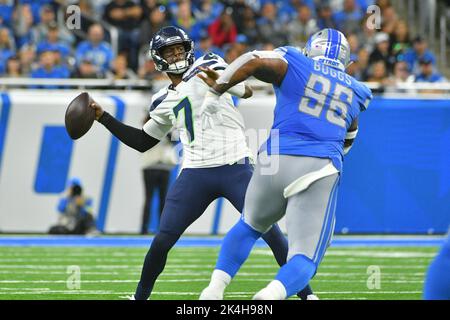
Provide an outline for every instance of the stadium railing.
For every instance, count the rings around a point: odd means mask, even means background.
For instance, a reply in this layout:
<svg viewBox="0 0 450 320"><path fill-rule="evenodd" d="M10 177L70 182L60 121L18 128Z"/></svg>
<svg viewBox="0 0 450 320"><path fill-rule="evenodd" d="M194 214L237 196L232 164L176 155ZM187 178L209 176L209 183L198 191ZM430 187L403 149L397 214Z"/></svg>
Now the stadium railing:
<svg viewBox="0 0 450 320"><path fill-rule="evenodd" d="M77 79L73 78L69 79L37 78L0 78L0 90L4 90L16 88L27 88L32 89L37 86L41 88L48 89L46 86L58 86L59 89L99 89L112 90L144 90L148 92L155 92L170 82L165 80L151 81L140 79L129 79L125 80L109 79ZM434 93L439 94L446 93L450 93L450 82L430 83L425 82L417 83L400 83L393 85L387 86L374 82L364 82L368 87L376 93L396 92L401 93L420 93L422 90L428 93ZM256 91L263 91L268 92L272 91L272 87L268 84L256 79L250 79L249 84Z"/></svg>

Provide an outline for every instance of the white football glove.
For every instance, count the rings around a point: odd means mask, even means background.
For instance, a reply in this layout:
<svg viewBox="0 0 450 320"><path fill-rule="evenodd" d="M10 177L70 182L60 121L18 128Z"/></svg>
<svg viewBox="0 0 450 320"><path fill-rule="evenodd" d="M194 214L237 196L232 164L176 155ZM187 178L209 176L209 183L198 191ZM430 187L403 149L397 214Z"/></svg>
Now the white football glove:
<svg viewBox="0 0 450 320"><path fill-rule="evenodd" d="M215 124L219 125L223 123L223 118L221 112L221 108L224 108L220 105L219 100L220 96L217 95L210 91L208 91L205 95L203 102L200 108L200 115L202 119L202 126L203 130L210 128L213 129Z"/></svg>

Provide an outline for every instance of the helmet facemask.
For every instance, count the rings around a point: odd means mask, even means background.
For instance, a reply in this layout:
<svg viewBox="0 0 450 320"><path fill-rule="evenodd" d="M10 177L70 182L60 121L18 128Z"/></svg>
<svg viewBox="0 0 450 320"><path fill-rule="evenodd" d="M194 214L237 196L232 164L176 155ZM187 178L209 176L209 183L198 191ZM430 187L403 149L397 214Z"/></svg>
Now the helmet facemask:
<svg viewBox="0 0 450 320"><path fill-rule="evenodd" d="M181 74L188 70L191 65L193 64L194 60L194 56L193 41L184 41L180 42L171 43L163 47L158 50L150 50L149 53L155 64L156 70L163 72L177 74ZM183 44L185 51L185 55L184 59L173 63L168 64L170 63L164 59L162 53L163 49L167 47L176 44Z"/></svg>

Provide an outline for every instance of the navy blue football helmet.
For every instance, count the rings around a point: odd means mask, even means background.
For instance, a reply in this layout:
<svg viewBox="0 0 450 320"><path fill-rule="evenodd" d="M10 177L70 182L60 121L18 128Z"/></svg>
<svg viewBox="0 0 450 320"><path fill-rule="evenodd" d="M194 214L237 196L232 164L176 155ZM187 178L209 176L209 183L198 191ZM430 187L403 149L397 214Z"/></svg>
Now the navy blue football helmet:
<svg viewBox="0 0 450 320"><path fill-rule="evenodd" d="M186 71L194 62L194 43L182 29L172 26L161 28L155 35L154 35L150 43L149 55L154 62L157 70L163 72L180 74ZM170 64L162 57L162 48L175 44L181 44L184 46L186 54L184 60Z"/></svg>

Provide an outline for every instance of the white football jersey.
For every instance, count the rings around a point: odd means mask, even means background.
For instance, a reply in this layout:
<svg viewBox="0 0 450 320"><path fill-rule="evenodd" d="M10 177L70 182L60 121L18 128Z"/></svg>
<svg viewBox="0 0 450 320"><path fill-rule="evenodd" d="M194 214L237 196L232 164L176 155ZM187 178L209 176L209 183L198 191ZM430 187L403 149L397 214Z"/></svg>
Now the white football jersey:
<svg viewBox="0 0 450 320"><path fill-rule="evenodd" d="M153 95L150 110L150 119L144 126L144 132L160 140L164 136L173 128L178 129L183 147L183 168L200 168L221 166L227 164L231 164L246 157L251 157L251 152L246 143L244 122L242 116L233 104L232 96L228 93L222 94L219 101L222 106L221 112L223 120L222 124L216 123L214 127L205 129L202 126L202 118L200 114L200 107L209 88L197 75L200 71L199 66L208 67L217 71L222 70L227 66L224 60L215 54L210 53L198 59L183 76L183 80L176 87L172 85L162 89L157 93Z"/></svg>

